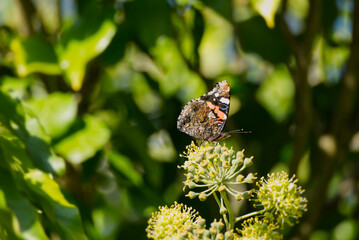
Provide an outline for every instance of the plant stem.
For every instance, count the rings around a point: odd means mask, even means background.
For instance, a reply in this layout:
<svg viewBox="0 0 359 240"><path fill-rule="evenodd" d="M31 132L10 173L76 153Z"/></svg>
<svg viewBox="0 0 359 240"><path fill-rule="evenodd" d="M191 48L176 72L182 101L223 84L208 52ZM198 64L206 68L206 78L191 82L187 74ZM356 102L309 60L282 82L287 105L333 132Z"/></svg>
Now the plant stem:
<svg viewBox="0 0 359 240"><path fill-rule="evenodd" d="M229 228L228 220L226 214L222 214L223 219L227 229ZM221 207L221 202L220 202L216 193L215 191L213 194L217 203L219 207L220 209Z"/></svg>
<svg viewBox="0 0 359 240"><path fill-rule="evenodd" d="M232 208L227 197L227 195L225 191L221 191L220 193L221 197L224 201L224 203L226 207L228 212L229 222L229 226L227 226L227 230L233 230L234 228L234 216Z"/></svg>
<svg viewBox="0 0 359 240"><path fill-rule="evenodd" d="M267 210L266 209L262 209L262 210L250 213L247 214L236 218L235 221L236 222L238 222L246 218L259 214L263 213Z"/></svg>

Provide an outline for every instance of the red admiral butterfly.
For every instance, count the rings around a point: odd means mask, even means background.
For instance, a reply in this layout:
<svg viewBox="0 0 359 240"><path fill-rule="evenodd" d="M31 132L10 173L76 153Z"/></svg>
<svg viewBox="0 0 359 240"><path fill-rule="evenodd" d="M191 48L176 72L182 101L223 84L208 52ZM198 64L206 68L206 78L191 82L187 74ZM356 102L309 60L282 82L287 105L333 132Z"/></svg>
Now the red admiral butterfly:
<svg viewBox="0 0 359 240"><path fill-rule="evenodd" d="M177 122L177 129L197 139L209 141L218 141L230 137L230 134L222 132L228 116L230 101L230 88L227 81L221 81L215 85L215 87L209 92L196 99L192 100L184 107L179 116Z"/></svg>

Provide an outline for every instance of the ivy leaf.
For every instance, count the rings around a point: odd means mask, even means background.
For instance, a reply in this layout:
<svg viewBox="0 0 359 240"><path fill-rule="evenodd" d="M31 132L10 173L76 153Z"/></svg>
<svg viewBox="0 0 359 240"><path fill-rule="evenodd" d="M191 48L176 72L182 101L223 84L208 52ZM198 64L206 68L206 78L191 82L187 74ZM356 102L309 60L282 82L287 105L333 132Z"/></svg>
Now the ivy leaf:
<svg viewBox="0 0 359 240"><path fill-rule="evenodd" d="M294 92L295 92L294 85L289 72L287 68L283 65L278 67L274 71L263 84L261 84L256 96L258 100L267 111L271 114L273 118L279 122L283 121L288 117L292 110L293 106Z"/></svg>
<svg viewBox="0 0 359 240"><path fill-rule="evenodd" d="M17 37L13 39L10 45L11 49L14 53L14 60L16 71L19 76L23 77L35 72L53 75L57 75L61 73L61 70L58 64L57 58L55 54L54 50L50 44L41 36L34 36L27 38L23 38Z"/></svg>
<svg viewBox="0 0 359 240"><path fill-rule="evenodd" d="M91 25L86 22L78 26L69 29L62 35L64 35L57 47L57 51L60 61L60 65L64 72L73 90L77 91L81 89L86 69L87 63L105 50L111 41L116 32L116 26L112 21L107 19L100 24Z"/></svg>
<svg viewBox="0 0 359 240"><path fill-rule="evenodd" d="M56 232L64 239L86 239L82 226L78 209L72 204L68 202L61 191L59 185L49 176L51 175L34 168L34 166L29 156L26 151L25 146L20 139L13 135L8 134L6 135L0 136L0 153L2 154L1 158L6 160L2 162L2 166L9 170L12 174L8 174L11 183L11 178L13 178L14 184L10 185L23 193L38 209L42 211L47 222L53 229ZM31 216L27 216L29 221L31 222ZM26 212L19 212L16 214L26 213ZM9 184L8 180L5 184ZM25 206L20 206L18 207L22 208ZM27 213L31 213L29 209ZM23 203L26 205L26 201Z"/></svg>
<svg viewBox="0 0 359 240"><path fill-rule="evenodd" d="M269 28L273 28L275 25L275 20L274 22L276 12L280 3L281 3L281 0L251 0L252 3L254 7L258 12L265 20L267 25Z"/></svg>
<svg viewBox="0 0 359 240"><path fill-rule="evenodd" d="M19 224L13 212L6 205L6 201L4 192L0 189L0 239L8 239L21 240L23 239L20 234L19 228Z"/></svg>
<svg viewBox="0 0 359 240"><path fill-rule="evenodd" d="M44 128L51 138L55 138L61 136L68 129L75 119L77 111L77 104L75 99L73 95L69 94L61 93L57 92L47 96L46 98L32 100L30 103L31 108L36 114Z"/></svg>
<svg viewBox="0 0 359 240"><path fill-rule="evenodd" d="M83 229L78 209L72 204L67 201L62 193L58 184L47 174L36 169L32 169L24 175L24 178L31 198L35 202L43 209L45 215L50 220L50 224L56 229L63 239L68 239L72 240L81 239L87 239Z"/></svg>
<svg viewBox="0 0 359 240"><path fill-rule="evenodd" d="M110 131L105 124L101 121L89 115L85 115L83 119L77 121L77 125L82 125L79 129L68 136L55 145L55 150L63 156L70 162L74 164L79 164L94 156L97 151L104 147L110 137Z"/></svg>
<svg viewBox="0 0 359 240"><path fill-rule="evenodd" d="M33 162L37 167L46 172L51 172L62 173L64 170L64 160L55 155L50 147L50 138L45 131L34 114L27 108L22 105L20 101L14 100L4 93L0 92L0 114L0 122L10 131L22 141L26 148L26 150Z"/></svg>
<svg viewBox="0 0 359 240"><path fill-rule="evenodd" d="M42 240L48 239L43 228L42 227L37 214L37 210L27 199L23 197L21 193L17 190L15 182L13 180L10 172L4 169L0 169L0 213L0 219L6 220L4 221L8 223L0 223L7 228L12 227L6 231L10 232L14 235L18 235L22 237L22 239L37 239ZM2 201L3 193L6 197L5 202ZM8 214L10 217L5 218L2 214ZM15 236L9 237L8 235L8 239L16 239ZM10 218L13 218L13 221L9 221Z"/></svg>

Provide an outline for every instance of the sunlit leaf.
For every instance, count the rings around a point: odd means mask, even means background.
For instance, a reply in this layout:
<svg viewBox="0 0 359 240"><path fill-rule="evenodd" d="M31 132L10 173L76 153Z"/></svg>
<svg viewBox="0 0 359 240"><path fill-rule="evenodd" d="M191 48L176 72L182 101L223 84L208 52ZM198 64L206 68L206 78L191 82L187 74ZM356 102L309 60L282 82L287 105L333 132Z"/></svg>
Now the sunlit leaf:
<svg viewBox="0 0 359 240"><path fill-rule="evenodd" d="M314 231L311 235L310 240L326 240L331 239L331 236L329 231L321 230L318 230Z"/></svg>
<svg viewBox="0 0 359 240"><path fill-rule="evenodd" d="M72 94L66 94L57 92L47 96L46 98L36 99L30 101L30 106L33 111L36 112L37 116L44 127L46 131L50 136L54 138L58 137L65 132L74 120L76 116L77 110L77 104L75 99Z"/></svg>
<svg viewBox="0 0 359 240"><path fill-rule="evenodd" d="M34 164L31 159L26 152L25 145L16 136L9 134L4 135L0 136L0 144L2 157L4 161L3 163L13 174L14 178L18 180L22 180L23 171L27 171L27 169L33 168Z"/></svg>
<svg viewBox="0 0 359 240"><path fill-rule="evenodd" d="M148 147L149 155L155 160L161 162L170 162L174 161L176 156L176 152L171 139L170 136L167 131L163 130L153 133L148 139Z"/></svg>
<svg viewBox="0 0 359 240"><path fill-rule="evenodd" d="M291 77L286 67L278 67L260 87L258 91L256 96L258 100L263 106L272 116L276 120L280 122L286 119L292 110L294 95L294 85L291 79Z"/></svg>
<svg viewBox="0 0 359 240"><path fill-rule="evenodd" d="M27 190L30 195L30 198L34 201L43 209L44 213L54 226L60 235L65 239L87 239L84 232L83 233L82 225L78 209L72 204L67 201L61 191L58 184L47 174L42 172L38 170L31 170L23 176L26 183L28 189Z"/></svg>
<svg viewBox="0 0 359 240"><path fill-rule="evenodd" d="M158 79L161 93L167 96L171 96L177 94L180 99L186 102L193 98L197 97L205 92L205 85L201 79L196 73L189 70L186 64L178 50L177 46L173 39L166 37L162 37L157 40L155 47L151 48L151 54L153 55L156 62L162 68L164 76Z"/></svg>
<svg viewBox="0 0 359 240"><path fill-rule="evenodd" d="M82 127L65 138L57 144L55 146L56 151L66 158L66 159L72 163L77 164L81 163L91 157L106 144L109 139L110 135L110 131L104 123L89 115L86 115L83 119L83 125Z"/></svg>
<svg viewBox="0 0 359 240"><path fill-rule="evenodd" d="M89 61L104 51L112 39L116 31L116 26L111 20L105 20L96 29L90 25L81 25L86 31L80 28L73 28L64 33L64 36L57 48L57 54L58 52L61 67L64 71L68 79L73 90L77 91L81 89L86 70L86 66Z"/></svg>
<svg viewBox="0 0 359 240"><path fill-rule="evenodd" d="M27 78L17 78L9 76L5 76L0 79L0 91L1 91L8 94L13 98L23 99L26 95L27 93L27 89L31 84L31 80Z"/></svg>
<svg viewBox="0 0 359 240"><path fill-rule="evenodd" d="M56 232L66 239L85 239L85 236L83 232L79 215L77 208L66 200L58 185L50 176L50 175L34 168L33 164L26 152L24 144L19 139L11 135L0 137L0 146L2 157L6 162L7 168L11 171L11 175L14 179L14 184L8 186L19 188L21 192L26 193L27 198L43 211L46 216L54 226ZM29 216L22 216L22 218L20 226L27 228L24 225L31 223L35 224L35 225L26 230L37 232L39 231L34 215L31 216L31 209L25 211L26 207L27 201L23 200L23 205L19 198L12 206L16 207L18 203L21 210L22 207L24 211L14 212L17 214L30 214ZM10 179L5 184L9 184ZM11 193L6 196L11 197ZM2 177L7 176L4 173ZM12 193L15 198L17 197Z"/></svg>
<svg viewBox="0 0 359 240"><path fill-rule="evenodd" d="M63 173L65 167L63 159L53 153L52 149L50 147L50 143L51 139L45 131L43 127L40 123L38 119L33 112L26 108L25 109L26 113L25 114L25 120L26 120L25 124L28 134L31 134L26 138L22 138L27 147L27 150L33 161L37 163L37 166L41 169L47 171L45 172L50 172L54 171L58 173Z"/></svg>
<svg viewBox="0 0 359 240"><path fill-rule="evenodd" d="M201 71L206 77L211 78L215 78L226 70L228 69L228 65L235 57L234 53L233 30L232 25L227 21L215 12L208 8L202 10L205 22L205 29L201 43L198 50L200 57L200 65Z"/></svg>
<svg viewBox="0 0 359 240"><path fill-rule="evenodd" d="M154 112L158 112L162 105L161 99L157 93L151 89L146 80L144 76L136 72L131 80L131 88L134 96L134 100L139 108L145 113L149 114Z"/></svg>
<svg viewBox="0 0 359 240"><path fill-rule="evenodd" d="M52 47L49 43L39 36L34 36L27 38L22 38L18 37L13 39L11 43L11 49L14 53L14 61L16 69L18 75L22 77L29 75L30 73L37 72L48 74L60 74L61 70L60 70L56 56Z"/></svg>
<svg viewBox="0 0 359 240"><path fill-rule="evenodd" d="M350 219L345 219L338 224L333 230L333 239L338 240L352 240L356 239L357 233L357 223L354 219L348 218Z"/></svg>
<svg viewBox="0 0 359 240"><path fill-rule="evenodd" d="M20 229L19 224L14 214L6 205L6 201L4 192L0 189L0 239L11 239L18 240L23 239L20 235Z"/></svg>
<svg viewBox="0 0 359 240"><path fill-rule="evenodd" d="M16 128L26 136L25 121L24 111L22 105L18 102L17 102L7 95L0 91L0 122L6 127L12 130L12 126L16 125Z"/></svg>
<svg viewBox="0 0 359 240"><path fill-rule="evenodd" d="M6 171L0 169L0 188L4 193L6 197L6 204L13 212L17 219L19 225L19 235L26 239L37 239L41 240L44 239L48 239L42 227L37 215L37 209L33 207L29 201L16 189L15 184L10 173ZM1 195L0 197L0 209L6 205L1 204ZM0 217L0 219L5 219L9 222L7 218ZM14 229L14 232L18 230L18 229ZM17 221L13 221L14 223Z"/></svg>
<svg viewBox="0 0 359 240"><path fill-rule="evenodd" d="M301 184L306 184L308 181L311 173L310 156L310 152L308 151L302 158L298 166L297 175L299 180Z"/></svg>
<svg viewBox="0 0 359 240"><path fill-rule="evenodd" d="M258 12L265 20L269 28L273 28L275 24L274 19L276 12L281 1L282 0L251 0L251 1L254 6L254 7Z"/></svg>
<svg viewBox="0 0 359 240"><path fill-rule="evenodd" d="M308 14L309 6L309 0L289 0L287 4L287 7L285 15L286 15L286 22L291 31L292 32L296 35L302 33L305 28L305 20ZM327 5L329 1L327 1L326 4ZM328 20L326 18L322 18L327 20L325 22Z"/></svg>
<svg viewBox="0 0 359 240"><path fill-rule="evenodd" d="M347 47L339 46L334 47L332 46L327 42L323 41L322 57L323 65L326 76L325 80L329 83L336 83L340 81L342 74L343 65L345 64L348 58L350 51Z"/></svg>
<svg viewBox="0 0 359 240"><path fill-rule="evenodd" d="M60 173L64 171L64 161L53 153L50 147L50 139L34 114L29 109L25 107L19 102L12 99L8 96L0 92L0 113L0 122L12 132L25 144L26 150L34 163L38 167L42 170L48 172L55 172Z"/></svg>
<svg viewBox="0 0 359 240"><path fill-rule="evenodd" d="M94 225L98 233L100 239L113 239L109 236L113 235L118 227L119 216L115 214L115 213L114 209L113 209L106 207L108 208L96 209L92 212L92 217Z"/></svg>

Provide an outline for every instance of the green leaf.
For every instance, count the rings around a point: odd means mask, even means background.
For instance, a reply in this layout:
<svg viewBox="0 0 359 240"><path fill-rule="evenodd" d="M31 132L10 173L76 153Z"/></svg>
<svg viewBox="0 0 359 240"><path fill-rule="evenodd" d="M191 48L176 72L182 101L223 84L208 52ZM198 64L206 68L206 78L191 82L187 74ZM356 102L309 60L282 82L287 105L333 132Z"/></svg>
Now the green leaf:
<svg viewBox="0 0 359 240"><path fill-rule="evenodd" d="M35 165L42 170L48 172L55 172L60 173L64 171L64 161L53 153L49 145L50 139L38 121L36 117L28 108L24 108L21 102L12 99L4 93L0 92L0 113L0 122L10 131L20 139L24 143L27 152Z"/></svg>
<svg viewBox="0 0 359 240"><path fill-rule="evenodd" d="M177 47L175 42L172 38L166 37L161 37L157 42L155 47L151 48L151 54L153 55L156 62L162 68L164 75L163 77L159 78L159 83L160 91L167 97L177 94L183 102L187 102L201 94L205 93L205 85L199 76L195 73L189 70L180 53Z"/></svg>
<svg viewBox="0 0 359 240"><path fill-rule="evenodd" d="M51 139L47 134L37 118L34 113L31 112L29 108L25 108L25 120L26 120L25 124L29 137L22 139L26 145L28 153L33 160L40 169L48 172L52 172L54 171L58 173L62 173L65 167L63 159L55 155L50 147L50 143Z"/></svg>
<svg viewBox="0 0 359 240"><path fill-rule="evenodd" d="M30 73L37 72L48 74L56 75L61 73L58 63L57 58L51 45L41 36L33 36L28 38L23 38L17 37L13 39L10 45L11 49L14 53L14 61L16 69L18 75L22 77L29 75Z"/></svg>
<svg viewBox="0 0 359 240"><path fill-rule="evenodd" d="M134 74L131 81L131 85L133 97L134 100L141 111L148 114L155 112L158 112L163 103L162 103L161 99L157 93L153 90L152 89L147 82L145 76L142 75L138 73L134 73Z"/></svg>
<svg viewBox="0 0 359 240"><path fill-rule="evenodd" d="M73 122L76 116L77 110L77 104L73 94L69 94L61 93L57 92L47 96L47 97L30 101L30 107L36 114L47 133L53 138L61 136L70 126Z"/></svg>
<svg viewBox="0 0 359 240"><path fill-rule="evenodd" d="M84 124L82 128L74 132L70 135L55 145L55 150L63 156L69 161L74 164L78 164L83 162L94 155L97 151L104 147L109 139L110 135L110 131L104 123L89 115L86 115L83 119L83 124Z"/></svg>
<svg viewBox="0 0 359 240"><path fill-rule="evenodd" d="M28 78L17 78L9 76L5 76L1 78L0 79L0 91L7 93L13 98L23 99L27 94L27 90L30 86L32 81Z"/></svg>
<svg viewBox="0 0 359 240"><path fill-rule="evenodd" d="M12 210L17 220L12 222L18 222L20 231L19 234L25 239L37 239L41 240L44 239L48 239L42 227L37 215L37 209L33 207L29 201L16 189L16 185L12 178L11 173L0 168L0 188L5 195L6 204L8 208ZM6 205L1 204L1 200L0 199L0 209ZM18 231L18 229L13 229L14 233ZM1 217L0 219L7 219Z"/></svg>
<svg viewBox="0 0 359 240"><path fill-rule="evenodd" d="M14 239L12 240L25 239L20 236L19 225L19 224L15 216L11 210L6 206L5 202L5 198L4 194L0 188L0 239Z"/></svg>
<svg viewBox="0 0 359 240"><path fill-rule="evenodd" d="M25 146L19 139L12 135L0 136L0 152L2 155L2 159L5 159L6 168L10 170L15 184L9 185L18 189L39 209L43 211L44 215L49 221L47 224L51 225L54 231L58 233L63 239L86 239L85 235L83 231L78 210L75 206L67 201L62 193L58 184L51 178L49 174L43 172L37 169L34 169L31 161L25 150ZM35 222L33 227L29 226L34 220L34 216L31 215L31 209L26 210L28 206L27 201L23 201L22 205L18 198L14 207L16 210L18 206L21 211L15 213L20 215L26 213L30 214L21 220L20 226L28 226L30 231L38 232L39 230ZM2 177L6 178L6 174L2 174ZM9 184L9 180L3 183ZM8 193L5 197L9 197ZM23 207L25 210L21 210Z"/></svg>
<svg viewBox="0 0 359 240"><path fill-rule="evenodd" d="M15 179L21 180L22 178L23 171L27 171L28 169L33 168L34 165L27 153L24 143L20 139L13 135L9 134L3 134L0 138L0 149L2 154L3 162L7 168L11 171Z"/></svg>
<svg viewBox="0 0 359 240"><path fill-rule="evenodd" d="M263 106L272 116L276 121L280 122L286 119L289 115L292 110L293 105L294 93L294 85L291 78L290 74L288 70L285 66L279 66L275 70L268 78L260 87L257 92L256 96L258 100Z"/></svg>
<svg viewBox="0 0 359 240"><path fill-rule="evenodd" d="M24 176L28 190L27 191L34 202L39 205L55 230L60 234L63 239L87 239L84 233L78 209L72 204L67 201L61 191L58 184L47 174L35 169L28 171Z"/></svg>
<svg viewBox="0 0 359 240"><path fill-rule="evenodd" d="M21 104L17 102L7 95L0 91L0 122L6 127L10 130L14 129L15 128L20 132L27 136L27 132L25 128L25 122L24 111Z"/></svg>
<svg viewBox="0 0 359 240"><path fill-rule="evenodd" d="M227 49L234 49L234 42L230 39L233 39L233 28L231 24L219 15L214 11L209 8L206 8L202 11L205 22L205 30L198 51L199 51L201 72L208 78L214 78L219 76L219 75L227 70L230 63L230 61L233 57L233 53Z"/></svg>
<svg viewBox="0 0 359 240"><path fill-rule="evenodd" d="M72 28L65 32L63 37L60 43L57 47L57 51L60 61L60 65L67 77L73 90L77 91L81 89L86 69L87 63L104 51L111 41L116 31L116 26L112 21L107 19L102 22L103 23L92 28L91 24L83 24Z"/></svg>
<svg viewBox="0 0 359 240"><path fill-rule="evenodd" d="M122 174L128 178L131 182L137 186L140 186L142 183L142 178L140 174L135 170L132 164L130 159L126 156L119 153L112 151L108 156L108 158L111 164Z"/></svg>
<svg viewBox="0 0 359 240"><path fill-rule="evenodd" d="M273 28L275 24L274 20L276 12L281 1L282 0L251 0L252 3L254 7L258 12L265 20L267 25L269 28Z"/></svg>

